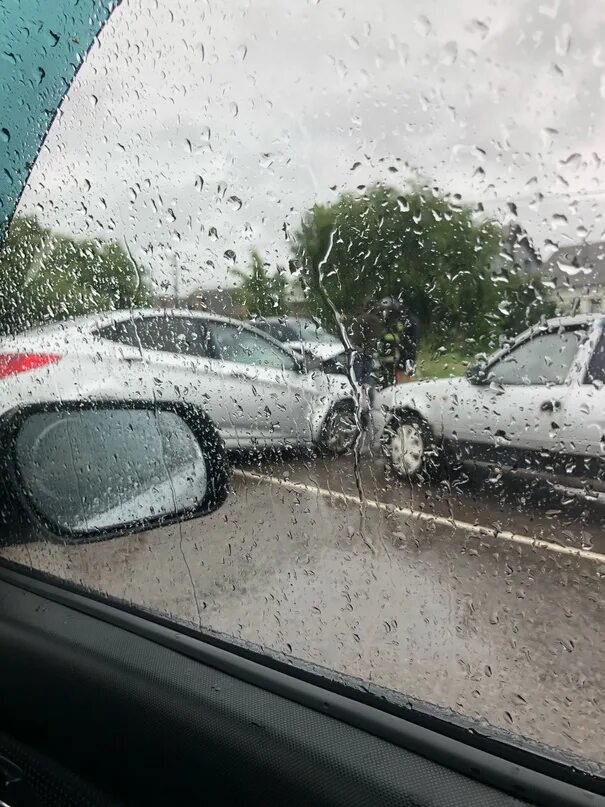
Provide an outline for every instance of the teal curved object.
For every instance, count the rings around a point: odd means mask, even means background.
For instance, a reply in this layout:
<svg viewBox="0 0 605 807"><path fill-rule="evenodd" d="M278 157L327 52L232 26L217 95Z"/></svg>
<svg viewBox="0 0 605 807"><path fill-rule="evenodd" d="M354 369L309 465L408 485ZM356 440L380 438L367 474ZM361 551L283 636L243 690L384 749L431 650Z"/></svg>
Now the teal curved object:
<svg viewBox="0 0 605 807"><path fill-rule="evenodd" d="M117 4L117 0L3 0L0 4L0 241L6 231L50 125L78 69L107 18Z"/></svg>

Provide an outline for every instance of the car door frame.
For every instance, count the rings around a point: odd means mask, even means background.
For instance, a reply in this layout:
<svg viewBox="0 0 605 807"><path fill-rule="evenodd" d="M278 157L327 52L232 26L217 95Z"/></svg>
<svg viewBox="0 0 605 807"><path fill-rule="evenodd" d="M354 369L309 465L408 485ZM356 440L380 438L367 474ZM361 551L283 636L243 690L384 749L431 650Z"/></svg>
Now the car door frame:
<svg viewBox="0 0 605 807"><path fill-rule="evenodd" d="M5 694L2 729L123 803L158 802L181 803L187 794L204 792L209 802L240 803L243 793L256 795L249 803L289 800L300 807L315 798L320 804L446 803L455 791L459 803L490 803L495 790L538 805L584 805L604 803L605 779L583 769L556 749L547 749L499 729L468 722L449 711L408 697L398 700L378 686L360 688L355 681L299 662L295 665L278 656L215 633L180 624L125 602L80 589L76 585L0 558L0 649L11 664L1 665L0 683ZM119 740L119 759L107 753L107 765L99 765L99 751L115 750L116 736ZM225 763L233 767L226 780ZM69 727L77 727L78 743Z"/></svg>
<svg viewBox="0 0 605 807"><path fill-rule="evenodd" d="M587 380L591 359L601 340L605 338L605 316L596 316L588 333L588 337L580 347L567 387L562 407L565 418L565 454L560 464L567 475L577 478L590 485L597 483L600 490L605 490L605 456L603 448L603 432L598 432L598 421L590 421L590 415L596 409L597 413L603 411L605 400L605 386L596 387ZM596 397L597 401L591 400Z"/></svg>
<svg viewBox="0 0 605 807"><path fill-rule="evenodd" d="M576 380L582 377L587 360L585 355L588 338L579 344L567 375L561 384L501 385L501 389L488 383L471 385L474 391L468 397L496 414L502 409L505 423L518 412L532 411L536 417L536 429L523 439L518 430L495 429L491 440L474 439L468 433L462 432L458 445L458 450L463 459L483 463L502 465L529 472L556 472L564 462L565 433L562 428L565 404L570 389ZM525 344L538 336L565 331L577 331L585 329L589 337L592 331L591 320L585 322L561 321L537 326L522 333L508 346L499 351L490 358L485 367L485 373L488 380L491 368ZM560 450L553 450L547 443L554 433ZM509 389L520 400L506 400Z"/></svg>
<svg viewBox="0 0 605 807"><path fill-rule="evenodd" d="M217 373L224 373L241 380L244 386L249 384L259 399L259 407L256 411L257 415L266 408L271 411L270 402L277 403L280 410L279 418L288 418L291 425L287 430L275 429L271 422L267 429L254 428L255 418L248 422L249 435L254 442L260 445L283 444L306 444L312 442L312 432L310 420L310 403L309 396L305 394L309 385L304 382L305 371L299 357L276 339L244 322L218 317L209 317L209 327L210 341L213 346L215 369ZM227 327L248 331L291 361L296 370L280 369L241 362L236 362L223 358L212 325ZM277 393L270 392L269 397L263 406L263 385L275 390L279 388L287 397L288 402L282 408L274 398ZM235 434L232 439L237 439Z"/></svg>

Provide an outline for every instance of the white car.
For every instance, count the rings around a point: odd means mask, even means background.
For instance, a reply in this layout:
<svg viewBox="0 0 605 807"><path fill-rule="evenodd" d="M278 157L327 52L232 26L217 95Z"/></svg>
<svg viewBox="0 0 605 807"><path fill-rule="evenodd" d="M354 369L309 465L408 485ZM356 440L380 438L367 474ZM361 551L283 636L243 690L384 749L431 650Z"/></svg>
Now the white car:
<svg viewBox="0 0 605 807"><path fill-rule="evenodd" d="M422 381L389 388L377 396L375 414L384 430L383 437L393 469L398 475L412 479L426 477L439 470L443 460L451 452L461 460L492 464L502 468L542 475L546 474L570 484L587 483L600 490L605 489L605 314L554 319L526 331L484 363L469 368L466 377Z"/></svg>
<svg viewBox="0 0 605 807"><path fill-rule="evenodd" d="M282 445L299 446L315 444L335 454L349 452L358 436L359 422L350 385L345 377L305 371L299 359L275 340L238 321L202 313L175 309L126 311L87 316L36 328L0 342L0 413L24 403L97 398L105 400L177 400L201 407L215 423L228 449Z"/></svg>
<svg viewBox="0 0 605 807"><path fill-rule="evenodd" d="M266 318L259 318L252 323L255 327L277 340L301 356L319 360L321 362L327 362L344 355L344 348L341 340L327 331L311 319L303 317L268 317Z"/></svg>

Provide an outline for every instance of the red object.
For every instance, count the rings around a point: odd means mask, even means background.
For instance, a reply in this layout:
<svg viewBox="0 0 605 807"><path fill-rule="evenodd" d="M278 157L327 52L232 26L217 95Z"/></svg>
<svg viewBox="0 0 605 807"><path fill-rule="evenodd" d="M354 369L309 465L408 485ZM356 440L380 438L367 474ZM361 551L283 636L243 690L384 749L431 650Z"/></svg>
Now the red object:
<svg viewBox="0 0 605 807"><path fill-rule="evenodd" d="M58 354L24 353L4 353L0 355L0 379L23 372L30 371L60 360L62 356Z"/></svg>

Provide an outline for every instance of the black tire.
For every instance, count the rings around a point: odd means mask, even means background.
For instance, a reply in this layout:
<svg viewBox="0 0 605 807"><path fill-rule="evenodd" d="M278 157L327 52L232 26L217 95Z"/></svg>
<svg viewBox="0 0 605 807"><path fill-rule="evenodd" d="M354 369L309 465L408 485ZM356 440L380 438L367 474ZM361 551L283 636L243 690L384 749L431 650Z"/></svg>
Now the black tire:
<svg viewBox="0 0 605 807"><path fill-rule="evenodd" d="M353 401L344 401L336 404L328 414L322 427L319 446L323 453L334 456L341 456L352 452L359 437L360 433L359 419Z"/></svg>
<svg viewBox="0 0 605 807"><path fill-rule="evenodd" d="M428 423L418 415L412 412L403 411L396 414L388 421L383 442L391 470L399 478L414 481L425 481L438 478L442 472L442 449L436 442L432 431Z"/></svg>

